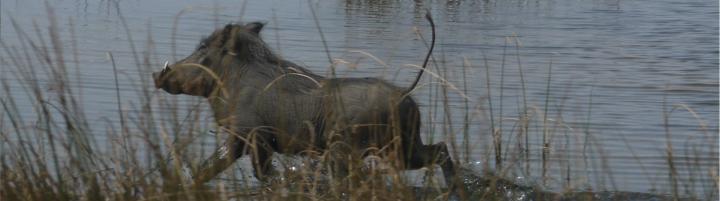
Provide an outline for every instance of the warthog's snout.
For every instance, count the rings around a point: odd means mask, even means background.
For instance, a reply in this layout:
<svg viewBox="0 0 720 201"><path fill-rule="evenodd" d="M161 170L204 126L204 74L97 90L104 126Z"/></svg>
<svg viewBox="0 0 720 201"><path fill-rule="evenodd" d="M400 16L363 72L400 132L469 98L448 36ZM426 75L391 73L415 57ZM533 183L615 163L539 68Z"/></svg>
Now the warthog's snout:
<svg viewBox="0 0 720 201"><path fill-rule="evenodd" d="M157 72L153 72L152 75L154 81L155 87L156 88L160 88L159 75L161 73Z"/></svg>
<svg viewBox="0 0 720 201"><path fill-rule="evenodd" d="M169 65L168 61L165 61L165 62L161 71L159 72L153 72L152 75L154 82L156 88L162 88L162 84L163 82L161 78L164 74L167 74L170 68Z"/></svg>

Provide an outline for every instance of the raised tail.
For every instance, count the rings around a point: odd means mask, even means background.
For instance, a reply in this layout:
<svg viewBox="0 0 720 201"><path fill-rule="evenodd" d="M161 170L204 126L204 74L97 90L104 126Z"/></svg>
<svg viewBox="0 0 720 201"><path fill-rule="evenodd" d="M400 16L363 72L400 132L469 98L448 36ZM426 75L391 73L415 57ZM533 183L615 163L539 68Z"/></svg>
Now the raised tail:
<svg viewBox="0 0 720 201"><path fill-rule="evenodd" d="M433 20L431 16L430 10L428 9L426 14L425 17L429 22L431 26L432 31L432 35L431 44L428 52L423 63L422 68L418 74L415 80L411 86L407 89L406 94L408 94L412 91L414 90L423 74L425 70L433 51L435 44L436 33L435 29L435 25Z"/></svg>

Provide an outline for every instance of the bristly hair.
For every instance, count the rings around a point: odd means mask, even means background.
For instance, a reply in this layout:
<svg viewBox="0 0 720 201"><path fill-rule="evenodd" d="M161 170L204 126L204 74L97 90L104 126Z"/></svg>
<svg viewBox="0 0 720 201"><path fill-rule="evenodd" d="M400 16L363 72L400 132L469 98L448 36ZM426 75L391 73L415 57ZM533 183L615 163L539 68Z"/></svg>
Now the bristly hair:
<svg viewBox="0 0 720 201"><path fill-rule="evenodd" d="M211 35L207 36L201 38L200 42L196 47L195 49L198 50L205 47L210 45L216 37L213 36L219 35L218 34L219 30L215 30ZM221 33L220 34L223 38L222 42L219 44L224 44L227 40L229 33L230 30L234 27L242 27L242 25L233 23L229 23L223 28Z"/></svg>
<svg viewBox="0 0 720 201"><path fill-rule="evenodd" d="M233 46L236 53L240 56L245 56L248 61L264 61L269 62L273 64L278 64L280 60L269 47L261 38L259 34L255 34L251 32L246 30L239 31L241 32L236 32L236 36L228 41L235 40Z"/></svg>
<svg viewBox="0 0 720 201"><path fill-rule="evenodd" d="M250 68L245 70L251 70L259 73L268 79L282 78L274 83L285 89L291 89L314 88L318 87L316 82L324 78L299 65L282 59L273 52L267 44L262 39L260 34L263 24L258 22L243 25L231 23L226 25L222 30L216 30L213 34L202 40L198 48L200 48L204 45L225 48L230 54L234 54L240 64ZM290 75L287 73L293 73L305 75L306 76Z"/></svg>

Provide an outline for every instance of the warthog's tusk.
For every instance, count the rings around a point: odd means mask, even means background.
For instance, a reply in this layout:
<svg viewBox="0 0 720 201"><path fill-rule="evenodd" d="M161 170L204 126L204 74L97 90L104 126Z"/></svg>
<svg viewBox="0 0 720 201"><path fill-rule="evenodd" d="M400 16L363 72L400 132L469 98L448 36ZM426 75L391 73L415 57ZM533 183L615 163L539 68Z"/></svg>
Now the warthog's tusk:
<svg viewBox="0 0 720 201"><path fill-rule="evenodd" d="M163 69L164 70L168 69L169 65L168 67L169 62L167 61L165 61Z"/></svg>

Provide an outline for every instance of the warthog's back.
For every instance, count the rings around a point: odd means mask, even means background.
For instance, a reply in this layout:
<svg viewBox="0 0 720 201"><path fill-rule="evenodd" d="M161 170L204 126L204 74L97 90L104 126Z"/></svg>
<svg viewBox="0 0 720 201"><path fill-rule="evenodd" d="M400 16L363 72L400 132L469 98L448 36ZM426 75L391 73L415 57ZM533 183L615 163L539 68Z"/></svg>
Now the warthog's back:
<svg viewBox="0 0 720 201"><path fill-rule="evenodd" d="M325 111L325 121L331 125L335 125L335 128L327 128L325 132L345 132L348 138L346 141L360 148L366 148L369 146L376 146L381 147L387 145L394 137L400 135L400 123L406 124L408 121L407 117L408 113L417 111L417 105L411 97L403 95L404 89L395 86L383 80L374 78L341 78L337 79L328 79L322 90L328 91L323 99L323 107Z"/></svg>

